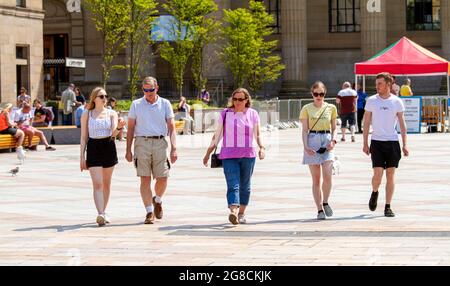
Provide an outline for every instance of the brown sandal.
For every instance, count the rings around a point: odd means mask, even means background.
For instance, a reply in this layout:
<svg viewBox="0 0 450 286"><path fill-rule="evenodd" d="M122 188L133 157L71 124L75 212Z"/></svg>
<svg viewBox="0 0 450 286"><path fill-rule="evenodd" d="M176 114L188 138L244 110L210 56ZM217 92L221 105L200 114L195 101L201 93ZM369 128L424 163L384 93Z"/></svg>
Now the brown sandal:
<svg viewBox="0 0 450 286"><path fill-rule="evenodd" d="M229 217L229 221L234 225L240 224L239 223L238 216L234 213L230 213L228 219Z"/></svg>

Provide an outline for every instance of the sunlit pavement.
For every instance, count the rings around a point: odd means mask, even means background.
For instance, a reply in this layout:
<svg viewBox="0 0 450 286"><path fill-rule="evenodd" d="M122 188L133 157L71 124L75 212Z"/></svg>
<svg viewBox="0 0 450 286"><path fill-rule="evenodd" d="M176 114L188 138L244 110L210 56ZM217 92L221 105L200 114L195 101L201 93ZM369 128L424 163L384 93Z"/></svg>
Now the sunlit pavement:
<svg viewBox="0 0 450 286"><path fill-rule="evenodd" d="M450 265L450 134L425 134L409 136L410 157L402 159L397 174L397 184L392 207L397 217L389 218L383 216L385 194L381 188L378 209L374 212L369 211L367 204L370 196L371 165L369 157L362 153L362 137L358 134L356 143L338 143L336 152L341 163L340 174L333 176L334 184L330 204L334 211L334 216L323 221L317 221L308 168L301 164L302 149L299 128L266 133L267 157L264 161L257 161L253 178L252 195L247 214L247 225L232 226L229 222L226 201L226 186L222 169L203 168L201 161L212 133L178 137L179 160L172 168L168 190L163 200L164 218L152 225L144 225L145 211L140 198L138 181L133 166L124 160L125 142L117 142L120 163L114 173L110 203L107 210L112 224L99 228L95 223L96 213L88 172L79 172L79 146L56 146L57 152L46 152L41 145L37 152L29 152L24 165L20 165L17 177L7 173L19 163L13 153L0 153L0 264L5 265Z"/></svg>

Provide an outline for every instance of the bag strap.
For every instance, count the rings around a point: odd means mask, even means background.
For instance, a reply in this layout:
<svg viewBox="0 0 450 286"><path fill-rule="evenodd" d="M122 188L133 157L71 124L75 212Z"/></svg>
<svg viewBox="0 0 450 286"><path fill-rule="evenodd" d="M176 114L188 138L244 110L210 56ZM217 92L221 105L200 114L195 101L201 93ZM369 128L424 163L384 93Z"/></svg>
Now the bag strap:
<svg viewBox="0 0 450 286"><path fill-rule="evenodd" d="M224 115L223 122L223 124L222 129L223 127L222 133L224 137L224 129L225 125L226 115L228 111L228 109L226 109ZM214 154L216 154L216 151L218 147L217 144L214 151Z"/></svg>
<svg viewBox="0 0 450 286"><path fill-rule="evenodd" d="M327 104L319 117L316 121L314 125L309 129L312 130L313 130L313 129L317 124L322 117L324 113L329 106L328 104Z"/></svg>

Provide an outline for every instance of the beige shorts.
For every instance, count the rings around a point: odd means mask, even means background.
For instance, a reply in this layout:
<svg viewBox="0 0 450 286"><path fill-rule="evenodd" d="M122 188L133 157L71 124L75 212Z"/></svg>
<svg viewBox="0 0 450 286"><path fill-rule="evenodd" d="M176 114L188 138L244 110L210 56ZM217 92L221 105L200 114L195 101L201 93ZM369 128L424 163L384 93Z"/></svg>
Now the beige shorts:
<svg viewBox="0 0 450 286"><path fill-rule="evenodd" d="M137 170L137 176L142 177L164 178L169 177L170 164L168 155L168 151L169 143L167 137L160 139L156 139L140 137L136 137L134 145L134 163Z"/></svg>

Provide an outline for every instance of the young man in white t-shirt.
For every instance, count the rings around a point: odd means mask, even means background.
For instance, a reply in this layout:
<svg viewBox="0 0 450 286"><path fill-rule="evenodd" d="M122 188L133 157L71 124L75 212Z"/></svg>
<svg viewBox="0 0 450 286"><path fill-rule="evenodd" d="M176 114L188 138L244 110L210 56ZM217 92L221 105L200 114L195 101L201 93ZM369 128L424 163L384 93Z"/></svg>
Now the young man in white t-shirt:
<svg viewBox="0 0 450 286"><path fill-rule="evenodd" d="M377 206L378 192L383 175L384 170L386 169L386 202L384 214L388 217L394 217L395 215L390 207L395 187L395 171L399 164L401 157L401 153L398 135L396 129L397 122L400 126L403 147L402 148L404 156L409 156L409 151L407 145L407 131L404 116L404 106L402 100L390 92L393 81L392 76L388 73L382 73L377 75L376 80L376 87L378 94L374 95L367 99L365 109L363 134L364 142L363 152L368 155L371 154L373 170L372 187L372 193L369 202L369 209L374 212ZM368 141L370 126L372 125L373 129L370 147Z"/></svg>

